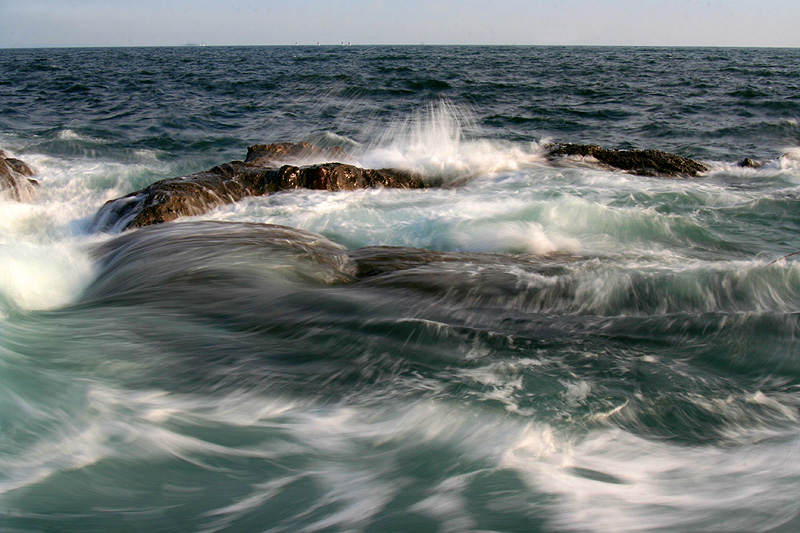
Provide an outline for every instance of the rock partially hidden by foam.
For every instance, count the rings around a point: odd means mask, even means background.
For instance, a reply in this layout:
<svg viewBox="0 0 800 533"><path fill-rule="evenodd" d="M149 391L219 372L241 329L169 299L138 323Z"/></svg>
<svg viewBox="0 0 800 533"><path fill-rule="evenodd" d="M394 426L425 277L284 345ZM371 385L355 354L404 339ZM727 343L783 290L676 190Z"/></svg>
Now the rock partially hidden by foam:
<svg viewBox="0 0 800 533"><path fill-rule="evenodd" d="M6 153L0 150L0 194L18 201L30 201L35 195L36 191L35 187L38 186L38 181L30 178L35 173L31 167L24 162L18 159L8 157Z"/></svg>
<svg viewBox="0 0 800 533"><path fill-rule="evenodd" d="M764 164L759 161L746 157L739 164L740 167L745 168L760 168Z"/></svg>
<svg viewBox="0 0 800 533"><path fill-rule="evenodd" d="M93 228L98 231L131 229L170 221L183 216L201 215L219 206L236 202L246 197L267 195L280 191L302 188L333 191L380 187L401 188L423 188L443 185L443 179L424 178L417 173L396 169L365 169L349 163L353 158L341 148L319 148L307 143L280 143L250 146L245 161L233 161L196 174L158 181L145 188L108 202L100 209L93 222ZM558 144L549 147L549 157L574 155L591 156L605 164L641 175L676 176L694 176L709 169L700 163L671 154L652 150L609 150L593 145Z"/></svg>
<svg viewBox="0 0 800 533"><path fill-rule="evenodd" d="M672 154L655 150L618 150L606 149L596 145L566 144L554 144L549 147L548 156L552 158L563 156L590 156L607 165L639 175L648 176L675 177L687 176L696 177L699 173L709 171L708 167L696 161Z"/></svg>
<svg viewBox="0 0 800 533"><path fill-rule="evenodd" d="M332 191L379 187L402 188L425 188L436 184L415 173L396 169L366 169L342 162L330 162L299 166L288 164L278 167L280 163L325 159L337 157L351 158L343 149L320 149L306 143L284 143L269 145L258 145L250 147L245 161L233 161L193 175L159 181L147 187L106 203L95 217L93 228L98 231L131 229L170 221L182 216L200 215L222 205L236 202L246 197L266 195L285 190L302 188Z"/></svg>

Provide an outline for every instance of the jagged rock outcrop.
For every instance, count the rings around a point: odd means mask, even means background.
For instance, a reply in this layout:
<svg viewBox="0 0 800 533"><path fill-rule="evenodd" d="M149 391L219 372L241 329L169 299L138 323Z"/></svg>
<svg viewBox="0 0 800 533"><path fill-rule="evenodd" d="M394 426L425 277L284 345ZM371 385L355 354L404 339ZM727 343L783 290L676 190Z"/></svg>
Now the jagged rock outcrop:
<svg viewBox="0 0 800 533"><path fill-rule="evenodd" d="M341 149L325 150L304 143L283 143L270 145L256 145L249 148L246 161L233 161L193 175L162 180L147 187L106 203L95 217L93 228L100 231L130 229L170 221L182 216L202 214L216 207L241 200L245 197L267 195L283 190L303 188L333 191L377 187L406 188L424 188L435 184L414 173L396 169L365 169L347 163L331 162L301 166L290 164L277 165L287 161L327 160L334 158L353 159Z"/></svg>
<svg viewBox="0 0 800 533"><path fill-rule="evenodd" d="M32 199L36 191L35 187L38 186L38 181L29 177L34 175L33 169L23 161L15 158L8 157L6 153L0 150L0 194L18 201L28 201Z"/></svg>
<svg viewBox="0 0 800 533"><path fill-rule="evenodd" d="M676 177L687 176L696 177L699 173L709 171L708 167L696 161L672 154L655 150L618 150L606 149L596 145L566 144L554 144L549 147L548 156L552 159L564 156L590 156L609 166L639 175L648 176Z"/></svg>

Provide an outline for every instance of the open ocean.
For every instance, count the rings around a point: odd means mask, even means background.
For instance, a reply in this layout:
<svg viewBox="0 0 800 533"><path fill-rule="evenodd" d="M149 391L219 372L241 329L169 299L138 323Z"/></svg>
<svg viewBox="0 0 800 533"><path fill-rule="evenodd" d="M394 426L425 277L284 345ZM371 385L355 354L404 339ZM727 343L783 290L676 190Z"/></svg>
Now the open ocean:
<svg viewBox="0 0 800 533"><path fill-rule="evenodd" d="M0 49L0 148L35 167L41 187L31 203L0 199L0 531L509 531L800 531L800 256L784 257L800 250L800 49L377 46ZM343 147L366 168L400 167L444 179L448 187L417 190L287 191L216 208L208 214L121 234L92 232L90 222L104 203L161 179L185 175L245 157L248 145L284 141ZM554 142L594 143L609 148L659 149L701 161L711 168L699 178L676 179L636 176L579 160L556 165L546 159L544 145ZM397 264L379 276L353 279L353 255L376 244L445 252L439 261ZM765 163L758 169L738 166L746 156Z"/></svg>

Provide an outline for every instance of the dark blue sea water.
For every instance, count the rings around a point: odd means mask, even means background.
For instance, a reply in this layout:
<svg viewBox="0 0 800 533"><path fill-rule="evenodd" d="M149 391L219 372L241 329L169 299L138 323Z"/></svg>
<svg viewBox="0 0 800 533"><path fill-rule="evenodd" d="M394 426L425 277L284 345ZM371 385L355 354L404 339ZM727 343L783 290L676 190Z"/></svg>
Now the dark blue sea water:
<svg viewBox="0 0 800 533"><path fill-rule="evenodd" d="M347 46L343 47L217 47L0 50L0 148L34 166L40 186L30 203L0 198L0 531L796 531L800 526L800 258L800 188L800 49ZM226 205L203 215L121 234L92 232L90 221L105 202L165 178L185 175L245 156L247 145L284 141L343 147L365 168L400 167L444 179L448 187L417 190L289 191ZM697 159L711 169L696 179L637 177L581 158L555 164L546 158L544 145L554 142L594 143L610 148L658 149ZM354 261L380 244L444 253L421 264L388 257L386 273L358 280ZM738 166L746 156L764 162L758 169Z"/></svg>

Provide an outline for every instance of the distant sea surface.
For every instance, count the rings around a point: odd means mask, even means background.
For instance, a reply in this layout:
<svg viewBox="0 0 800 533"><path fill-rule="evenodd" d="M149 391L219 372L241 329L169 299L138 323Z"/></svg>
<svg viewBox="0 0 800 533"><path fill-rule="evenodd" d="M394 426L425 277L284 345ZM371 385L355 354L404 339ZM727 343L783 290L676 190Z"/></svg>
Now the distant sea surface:
<svg viewBox="0 0 800 533"><path fill-rule="evenodd" d="M30 203L0 198L0 531L800 531L800 255L800 169L800 49L377 46L0 49L0 148L35 167L40 187ZM181 176L244 157L249 145L286 141L343 147L365 168L409 168L452 185L422 190L288 191L219 207L204 215L127 233L94 233L90 222L103 203L165 178ZM698 178L646 178L607 168L588 158L549 162L545 145L566 142L597 144L609 148L659 149L701 161L710 168ZM353 277L353 257L377 245L440 252L432 261L390 264L385 273L365 278ZM758 169L738 166L745 156L764 163Z"/></svg>

